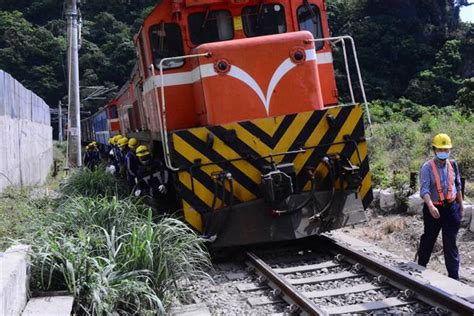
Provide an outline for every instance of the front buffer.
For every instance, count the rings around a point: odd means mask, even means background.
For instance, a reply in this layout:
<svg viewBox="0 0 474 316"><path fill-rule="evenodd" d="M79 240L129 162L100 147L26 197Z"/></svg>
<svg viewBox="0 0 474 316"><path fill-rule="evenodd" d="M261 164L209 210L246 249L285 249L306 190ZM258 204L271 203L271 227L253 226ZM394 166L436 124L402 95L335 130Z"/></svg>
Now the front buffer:
<svg viewBox="0 0 474 316"><path fill-rule="evenodd" d="M214 247L221 247L298 239L367 220L364 211L373 199L361 105L331 107L327 109L213 126L201 127L171 132L172 161L174 166L179 168L177 185L186 221L201 233L212 238Z"/></svg>

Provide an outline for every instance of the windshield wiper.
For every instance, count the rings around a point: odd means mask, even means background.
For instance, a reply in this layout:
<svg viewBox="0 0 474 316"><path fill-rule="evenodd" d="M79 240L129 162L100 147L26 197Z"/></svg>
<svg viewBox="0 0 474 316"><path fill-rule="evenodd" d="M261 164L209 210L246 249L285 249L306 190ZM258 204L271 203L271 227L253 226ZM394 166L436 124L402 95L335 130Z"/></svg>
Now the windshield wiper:
<svg viewBox="0 0 474 316"><path fill-rule="evenodd" d="M206 25L209 19L210 10L208 7L205 13L204 20L201 26L201 29L205 29L206 27Z"/></svg>
<svg viewBox="0 0 474 316"><path fill-rule="evenodd" d="M304 4L306 8L309 12L311 16L311 18L314 24L316 24L318 23L318 19L316 14L313 10L312 6L309 4L308 0L303 0L303 4Z"/></svg>
<svg viewBox="0 0 474 316"><path fill-rule="evenodd" d="M165 24L163 20L160 25L160 29L158 32L159 42L158 49L158 53L159 53L163 52L164 48L164 40L166 36L165 29Z"/></svg>
<svg viewBox="0 0 474 316"><path fill-rule="evenodd" d="M259 6L257 10L256 27L256 29L259 29L261 25L261 21L263 20L263 7L264 1L262 0L260 0Z"/></svg>

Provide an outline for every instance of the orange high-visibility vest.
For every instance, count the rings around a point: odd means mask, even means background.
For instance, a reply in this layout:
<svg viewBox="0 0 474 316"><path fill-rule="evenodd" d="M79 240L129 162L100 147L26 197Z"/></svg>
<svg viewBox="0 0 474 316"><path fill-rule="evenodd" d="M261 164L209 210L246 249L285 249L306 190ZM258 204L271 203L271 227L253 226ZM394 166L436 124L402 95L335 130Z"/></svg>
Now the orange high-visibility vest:
<svg viewBox="0 0 474 316"><path fill-rule="evenodd" d="M433 201L434 206L435 205L442 205L445 200L449 203L452 203L455 199L455 197L452 197L453 184L454 176L454 171L451 163L449 159L447 159L448 171L448 190L446 198L445 199L444 193L442 188L438 171L438 170L435 162L433 158L430 162L433 172L435 180L436 187L438 194L439 200L437 201Z"/></svg>

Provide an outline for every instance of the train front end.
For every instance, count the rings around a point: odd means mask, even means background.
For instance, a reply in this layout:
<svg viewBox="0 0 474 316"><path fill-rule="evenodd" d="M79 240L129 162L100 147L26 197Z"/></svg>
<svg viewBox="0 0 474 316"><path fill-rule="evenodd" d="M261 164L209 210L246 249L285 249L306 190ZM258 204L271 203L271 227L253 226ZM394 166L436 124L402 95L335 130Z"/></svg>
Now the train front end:
<svg viewBox="0 0 474 316"><path fill-rule="evenodd" d="M193 50L192 69L200 76L193 83L195 105L200 127L178 130L169 133L170 165L177 170L178 188L186 221L214 242L213 246L220 247L297 239L345 226L366 221L365 209L372 200L371 182L361 106L357 104L324 107L319 66L332 62L331 53L316 53L312 33L303 31L200 45Z"/></svg>
<svg viewBox="0 0 474 316"><path fill-rule="evenodd" d="M142 125L132 134L141 142L151 145L154 153L172 173L175 189L186 222L209 239L214 247L222 247L297 239L365 221L365 210L372 200L371 179L367 152L362 106L355 101L355 96L362 95L366 107L366 101L358 65L349 69L348 57L357 57L352 39L348 37L330 38L325 0L282 0L273 2L257 0L164 0L146 17L140 31L135 37L138 60L138 74L129 84L134 89ZM346 105L340 105L333 60L333 45L344 58L345 71L350 98ZM357 68L359 94L351 88Z"/></svg>

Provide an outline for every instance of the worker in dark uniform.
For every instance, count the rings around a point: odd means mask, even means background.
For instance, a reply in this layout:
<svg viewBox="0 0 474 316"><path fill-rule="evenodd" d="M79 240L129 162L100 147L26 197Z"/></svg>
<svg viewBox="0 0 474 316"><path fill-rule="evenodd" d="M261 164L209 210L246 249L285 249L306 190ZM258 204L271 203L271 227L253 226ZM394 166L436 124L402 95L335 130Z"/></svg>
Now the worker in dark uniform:
<svg viewBox="0 0 474 316"><path fill-rule="evenodd" d="M173 194L170 194L170 174L169 172L160 160L153 159L146 145L139 145L136 151L136 155L139 160L139 165L137 173L137 183L134 194L137 196L147 196L152 199L147 201L150 205L161 213L167 213L174 210L175 206Z"/></svg>
<svg viewBox="0 0 474 316"><path fill-rule="evenodd" d="M96 141L93 141L88 145L91 151L91 158L90 169L93 171L98 167L101 161L101 156L100 152L98 148L98 145Z"/></svg>
<svg viewBox="0 0 474 316"><path fill-rule="evenodd" d="M434 158L424 163L420 172L420 195L424 201L423 213L424 227L424 232L421 238L418 253L418 264L426 267L429 261L433 247L441 230L442 230L444 257L449 277L455 279L459 279L458 273L460 260L456 240L464 210L461 191L461 184L458 165L454 160L449 160L449 156L452 145L450 137L445 134L438 134L433 139L432 146L435 156Z"/></svg>
<svg viewBox="0 0 474 316"><path fill-rule="evenodd" d="M105 146L105 153L107 157L110 157L110 151L111 151L113 147L114 137L110 137L108 140L108 145Z"/></svg>
<svg viewBox="0 0 474 316"><path fill-rule="evenodd" d="M83 158L83 165L89 169L92 170L91 165L92 167L92 158L93 160L92 154L92 150L89 144L85 147L86 149L86 151Z"/></svg>
<svg viewBox="0 0 474 316"><path fill-rule="evenodd" d="M134 187L135 183L135 179L137 176L138 169L139 165L139 161L136 155L136 150L138 146L138 141L134 138L130 138L128 142L128 146L129 150L126 155L125 158L126 171L127 177L127 181L130 188L131 189Z"/></svg>
<svg viewBox="0 0 474 316"><path fill-rule="evenodd" d="M115 135L112 139L112 147L110 151L109 152L109 165L108 170L113 173L113 174L118 175L120 170L120 165L121 155L120 151L118 147L118 141L123 137L119 134Z"/></svg>
<svg viewBox="0 0 474 316"><path fill-rule="evenodd" d="M128 141L129 141L127 137L123 137L119 139L117 146L119 150L118 157L117 157L119 164L119 175L121 178L125 178L127 171L125 158L129 150L128 145Z"/></svg>

